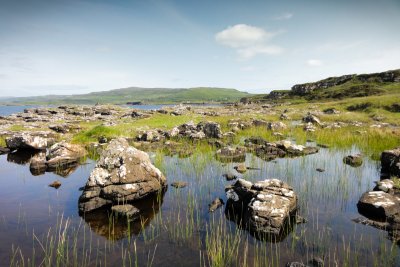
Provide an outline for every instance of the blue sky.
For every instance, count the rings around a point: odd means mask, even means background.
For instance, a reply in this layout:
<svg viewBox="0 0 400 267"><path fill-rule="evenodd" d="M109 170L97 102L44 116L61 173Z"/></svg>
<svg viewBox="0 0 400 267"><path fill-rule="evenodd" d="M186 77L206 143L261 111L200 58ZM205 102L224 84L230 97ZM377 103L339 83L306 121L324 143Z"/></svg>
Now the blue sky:
<svg viewBox="0 0 400 267"><path fill-rule="evenodd" d="M8 1L0 0L0 96L24 96L54 94L75 94L133 86L146 87L167 87L174 88L206 86L235 88L250 92L264 93L274 89L287 89L297 83L313 81L331 76L353 73L377 72L400 68L400 0L350 0L326 1L322 0L288 1L133 1L41 1Z"/></svg>

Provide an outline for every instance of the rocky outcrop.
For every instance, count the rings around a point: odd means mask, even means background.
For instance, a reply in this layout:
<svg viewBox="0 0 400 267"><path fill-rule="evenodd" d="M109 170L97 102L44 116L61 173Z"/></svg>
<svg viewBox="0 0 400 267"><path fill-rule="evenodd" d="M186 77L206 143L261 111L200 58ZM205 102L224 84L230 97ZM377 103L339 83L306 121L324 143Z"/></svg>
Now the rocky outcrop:
<svg viewBox="0 0 400 267"><path fill-rule="evenodd" d="M79 208L80 212L87 212L109 204L117 204L141 199L151 194L159 191L166 186L166 179L159 169L156 168L151 162L148 154L128 145L126 139L120 138L111 141L108 145L102 152L99 160L90 175L83 192L79 200Z"/></svg>
<svg viewBox="0 0 400 267"><path fill-rule="evenodd" d="M289 217L294 214L297 207L297 197L292 188L287 184L277 179L268 179L254 183L239 178L236 183L230 186L225 189L228 200L226 209L230 210L229 214L240 217L247 230L260 234L275 235L280 235L285 226L289 221Z"/></svg>
<svg viewBox="0 0 400 267"><path fill-rule="evenodd" d="M387 176L395 176L400 177L400 147L391 150L387 150L383 151L381 155L381 159L382 173L386 175Z"/></svg>
<svg viewBox="0 0 400 267"><path fill-rule="evenodd" d="M6 143L7 147L11 150L23 149L40 150L45 150L47 147L47 139L40 136L36 136L29 134L19 134L11 137L6 138Z"/></svg>
<svg viewBox="0 0 400 267"><path fill-rule="evenodd" d="M245 144L248 149L252 151L259 157L263 159L268 161L280 157L292 157L308 155L318 153L318 148L314 147L308 147L294 144L290 141L286 140L275 142L276 143L269 142L259 137L253 137L245 140Z"/></svg>
<svg viewBox="0 0 400 267"><path fill-rule="evenodd" d="M298 95L305 95L310 93L314 91L315 90L323 89L331 87L345 83L350 80L356 75L343 75L345 76L336 77L332 77L316 82L312 83L300 84L294 85L291 89L292 93Z"/></svg>

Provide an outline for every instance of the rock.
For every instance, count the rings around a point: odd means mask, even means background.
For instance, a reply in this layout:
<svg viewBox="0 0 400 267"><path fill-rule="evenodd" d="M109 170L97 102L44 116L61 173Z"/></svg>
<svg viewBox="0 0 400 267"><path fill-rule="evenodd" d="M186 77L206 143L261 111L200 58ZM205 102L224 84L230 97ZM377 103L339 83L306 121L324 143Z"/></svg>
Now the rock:
<svg viewBox="0 0 400 267"><path fill-rule="evenodd" d="M238 178L237 175L234 174L229 172L229 173L224 174L223 177L225 177L227 181L229 181L234 180Z"/></svg>
<svg viewBox="0 0 400 267"><path fill-rule="evenodd" d="M400 203L399 198L387 193L380 191L371 191L363 194L360 199L357 205L359 212L368 218L381 219L386 219L400 213Z"/></svg>
<svg viewBox="0 0 400 267"><path fill-rule="evenodd" d="M139 200L153 193L161 191L166 185L166 178L151 162L148 154L130 146L125 138L119 138L111 141L101 153L100 158L90 175L79 201L79 208L80 212L87 212L105 205L113 203L117 204L122 202Z"/></svg>
<svg viewBox="0 0 400 267"><path fill-rule="evenodd" d="M207 136L203 133L205 132L200 131L199 132L193 133L192 132L189 136L190 139L196 140L200 140L205 138Z"/></svg>
<svg viewBox="0 0 400 267"><path fill-rule="evenodd" d="M128 204L123 204L125 205L115 205L111 207L112 212L116 214L118 216L125 217L129 220L131 221L139 219L139 215L140 213L139 209L138 209L132 205Z"/></svg>
<svg viewBox="0 0 400 267"><path fill-rule="evenodd" d="M211 204L209 204L209 212L213 212L219 208L220 207L224 205L224 203L222 199L220 198L215 198L217 199L213 200Z"/></svg>
<svg viewBox="0 0 400 267"><path fill-rule="evenodd" d="M52 182L54 183L49 184L49 187L53 187L53 188L57 189L61 186L61 182L57 180L57 181Z"/></svg>
<svg viewBox="0 0 400 267"><path fill-rule="evenodd" d="M53 171L59 169L65 169L74 165L78 164L80 159L84 157L87 153L85 149L81 145L72 144L62 141L62 142L54 144L49 150L47 158L46 165L49 171Z"/></svg>
<svg viewBox="0 0 400 267"><path fill-rule="evenodd" d="M108 141L107 137L103 136L100 136L98 139L99 144L104 144L108 142Z"/></svg>
<svg viewBox="0 0 400 267"><path fill-rule="evenodd" d="M30 170L31 174L37 176L37 175L41 175L45 173L47 168L46 163L46 154L43 152L41 152L36 154L31 158L30 165Z"/></svg>
<svg viewBox="0 0 400 267"><path fill-rule="evenodd" d="M339 111L334 108L328 108L324 110L323 109L324 114L340 114L340 111Z"/></svg>
<svg viewBox="0 0 400 267"><path fill-rule="evenodd" d="M314 115L313 115L310 113L309 113L304 117L303 117L302 121L306 123L310 122L311 123L317 125L321 125L321 123L318 117Z"/></svg>
<svg viewBox="0 0 400 267"><path fill-rule="evenodd" d="M295 222L296 224L300 224L307 223L307 220L303 217L297 214L296 214L295 218Z"/></svg>
<svg viewBox="0 0 400 267"><path fill-rule="evenodd" d="M65 133L69 132L69 128L67 124L60 124L58 125L49 125L49 129L50 129L58 133L62 133L66 134Z"/></svg>
<svg viewBox="0 0 400 267"><path fill-rule="evenodd" d="M186 187L188 183L186 182L179 181L171 183L171 186L175 188L182 188Z"/></svg>
<svg viewBox="0 0 400 267"><path fill-rule="evenodd" d="M256 119L254 120L253 120L252 124L257 127L263 126L267 127L268 126L268 122L263 120Z"/></svg>
<svg viewBox="0 0 400 267"><path fill-rule="evenodd" d="M343 158L343 161L344 163L353 167L357 167L361 166L363 162L361 154L358 154L354 155L350 155Z"/></svg>
<svg viewBox="0 0 400 267"><path fill-rule="evenodd" d="M376 182L376 188L375 186L374 191L382 191L387 193L393 190L394 186L394 184L393 180L387 179L386 179Z"/></svg>
<svg viewBox="0 0 400 267"><path fill-rule="evenodd" d="M47 139L44 138L39 136L35 136L28 134L19 134L11 137L6 138L6 143L7 147L11 150L22 149L45 150L47 146Z"/></svg>
<svg viewBox="0 0 400 267"><path fill-rule="evenodd" d="M222 134L221 129L219 124L215 122L204 122L206 123L202 124L202 130L207 138L221 138L222 136ZM199 123L197 127L198 129L200 124L202 123Z"/></svg>
<svg viewBox="0 0 400 267"><path fill-rule="evenodd" d="M246 157L246 149L242 147L238 147L234 148L227 146L229 147L220 148L222 149L217 150L216 154L216 158L220 161L225 162L244 162Z"/></svg>
<svg viewBox="0 0 400 267"><path fill-rule="evenodd" d="M325 169L319 168L317 168L316 171L321 172L325 172Z"/></svg>
<svg viewBox="0 0 400 267"><path fill-rule="evenodd" d="M236 216L242 216L243 222L250 231L256 233L277 235L281 234L285 224L289 222L289 218L295 211L297 207L297 197L292 188L287 184L277 179L268 179L254 183L242 179L238 179L236 183L230 186L225 189L228 199L227 208L232 210Z"/></svg>
<svg viewBox="0 0 400 267"><path fill-rule="evenodd" d="M248 170L247 169L246 165L242 163L243 164L240 164L234 167L235 170L240 173L244 173Z"/></svg>
<svg viewBox="0 0 400 267"><path fill-rule="evenodd" d="M286 124L285 124L282 122L270 122L267 124L267 128L270 130L276 131L277 130L283 130L287 128Z"/></svg>
<svg viewBox="0 0 400 267"><path fill-rule="evenodd" d="M289 120L290 118L287 114L283 113L280 115L280 120Z"/></svg>
<svg viewBox="0 0 400 267"><path fill-rule="evenodd" d="M382 172L385 173L389 176L395 176L400 177L400 147L390 150L386 150L382 152L381 156L381 160Z"/></svg>

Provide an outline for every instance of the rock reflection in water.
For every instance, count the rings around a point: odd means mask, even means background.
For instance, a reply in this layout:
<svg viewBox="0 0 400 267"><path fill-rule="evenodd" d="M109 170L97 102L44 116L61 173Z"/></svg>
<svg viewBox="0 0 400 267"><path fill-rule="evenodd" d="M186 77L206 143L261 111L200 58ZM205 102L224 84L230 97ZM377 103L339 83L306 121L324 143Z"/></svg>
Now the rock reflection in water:
<svg viewBox="0 0 400 267"><path fill-rule="evenodd" d="M25 165L29 163L30 163L32 157L36 155L37 154L44 153L31 150L33 151L27 150L29 151L17 151L7 154L7 161L10 162L21 165Z"/></svg>
<svg viewBox="0 0 400 267"><path fill-rule="evenodd" d="M140 216L138 220L130 221L125 217L119 217L112 213L110 207L97 209L86 213L80 213L80 215L90 227L93 232L110 240L119 240L132 235L137 235L146 227L150 224L160 210L166 190L158 194L153 194L143 199L128 204L134 205L140 212Z"/></svg>

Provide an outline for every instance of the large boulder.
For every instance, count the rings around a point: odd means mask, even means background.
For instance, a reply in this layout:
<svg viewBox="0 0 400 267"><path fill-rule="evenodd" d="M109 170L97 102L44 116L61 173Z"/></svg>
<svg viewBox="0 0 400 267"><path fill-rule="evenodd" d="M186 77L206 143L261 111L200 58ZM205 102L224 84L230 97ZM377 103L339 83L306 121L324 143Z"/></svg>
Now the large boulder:
<svg viewBox="0 0 400 267"><path fill-rule="evenodd" d="M49 150L47 157L46 165L47 167L47 171L52 171L56 169L65 168L69 167L72 165L78 164L80 159L84 157L87 153L85 149L81 145L72 144L62 141L62 142L54 144Z"/></svg>
<svg viewBox="0 0 400 267"><path fill-rule="evenodd" d="M86 212L112 203L116 204L141 199L151 194L159 191L166 186L166 177L151 162L148 154L129 145L126 139L120 138L111 141L107 147L102 152L99 160L90 175L83 192L79 200L79 208L80 212Z"/></svg>
<svg viewBox="0 0 400 267"><path fill-rule="evenodd" d="M221 138L222 136L222 134L221 129L219 124L215 122L207 122L203 123L199 123L197 127L199 130L199 126L207 138Z"/></svg>
<svg viewBox="0 0 400 267"><path fill-rule="evenodd" d="M390 150L386 150L382 152L381 156L381 160L382 172L390 176L392 175L400 177L400 147Z"/></svg>
<svg viewBox="0 0 400 267"><path fill-rule="evenodd" d="M230 186L225 189L228 200L227 209L236 216L242 217L242 223L252 232L259 234L280 235L285 225L289 220L290 216L293 215L297 207L297 197L292 188L288 184L277 179L268 179L254 183L239 178L236 183Z"/></svg>
<svg viewBox="0 0 400 267"><path fill-rule="evenodd" d="M43 150L47 149L47 139L39 136L35 136L28 134L20 134L10 137L6 138L6 143L7 147L11 150L22 149Z"/></svg>

